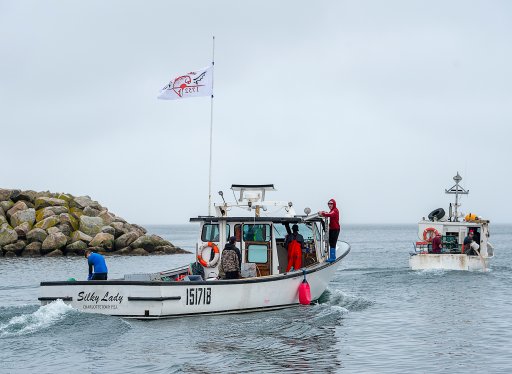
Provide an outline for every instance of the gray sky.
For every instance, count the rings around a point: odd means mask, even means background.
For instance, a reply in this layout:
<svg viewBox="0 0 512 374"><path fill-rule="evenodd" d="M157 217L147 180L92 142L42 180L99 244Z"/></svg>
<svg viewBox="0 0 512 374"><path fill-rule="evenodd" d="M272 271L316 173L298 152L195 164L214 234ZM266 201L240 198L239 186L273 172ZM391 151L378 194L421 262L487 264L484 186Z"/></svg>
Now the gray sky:
<svg viewBox="0 0 512 374"><path fill-rule="evenodd" d="M293 201L299 212L307 205L314 210L325 209L328 198L337 198L344 223L414 223L435 208L447 206L451 198L443 192L453 184L452 178L458 170L471 194L463 200L463 210L475 212L495 222L511 222L512 202L511 148L512 90L512 2L504 1L168 1L28 1L0 0L0 138L2 153L0 187L69 192L76 195L87 194L130 221L140 223L186 223L191 216L207 213L210 101L207 97L165 102L155 99L160 89L175 75L211 64L212 35L216 36L215 76L213 192L223 189L227 196L231 183L274 183L279 190L269 198Z"/></svg>

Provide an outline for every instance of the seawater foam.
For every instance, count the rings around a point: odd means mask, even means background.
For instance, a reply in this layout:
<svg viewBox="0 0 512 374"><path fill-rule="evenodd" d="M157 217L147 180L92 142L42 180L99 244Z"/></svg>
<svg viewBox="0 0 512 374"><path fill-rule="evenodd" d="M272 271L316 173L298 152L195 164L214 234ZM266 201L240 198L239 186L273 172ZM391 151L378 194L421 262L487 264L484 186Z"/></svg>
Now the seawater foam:
<svg viewBox="0 0 512 374"><path fill-rule="evenodd" d="M328 291L329 295L326 303L332 307L340 307L348 311L358 311L366 309L372 305L373 305L373 302L364 298L347 294L338 289L330 290L329 288Z"/></svg>
<svg viewBox="0 0 512 374"><path fill-rule="evenodd" d="M40 330L52 325L62 319L65 314L74 309L67 305L61 300L56 301L41 307L33 313L12 317L7 323L0 325L0 337L16 336L20 335L29 334Z"/></svg>

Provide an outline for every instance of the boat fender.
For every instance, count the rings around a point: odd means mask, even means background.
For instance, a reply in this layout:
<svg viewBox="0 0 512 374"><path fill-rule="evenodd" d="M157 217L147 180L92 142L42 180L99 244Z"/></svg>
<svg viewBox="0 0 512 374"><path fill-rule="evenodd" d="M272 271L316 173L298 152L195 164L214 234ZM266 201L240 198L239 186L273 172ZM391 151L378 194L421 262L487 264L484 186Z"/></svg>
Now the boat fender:
<svg viewBox="0 0 512 374"><path fill-rule="evenodd" d="M429 243L432 242L433 238L438 234L438 232L435 228L431 227L427 227L423 232L423 239Z"/></svg>
<svg viewBox="0 0 512 374"><path fill-rule="evenodd" d="M303 280L299 286L299 301L301 305L310 305L311 301L311 293L309 284L306 279L306 270L303 270L304 279Z"/></svg>
<svg viewBox="0 0 512 374"><path fill-rule="evenodd" d="M200 254L197 255L198 260L200 264L204 267L208 267L212 268L215 267L218 262L220 258L220 253L218 248L216 244L212 242L208 242L208 243L202 245ZM210 261L206 261L203 256L203 251L207 248L211 248L211 251L213 251L214 255L213 259Z"/></svg>

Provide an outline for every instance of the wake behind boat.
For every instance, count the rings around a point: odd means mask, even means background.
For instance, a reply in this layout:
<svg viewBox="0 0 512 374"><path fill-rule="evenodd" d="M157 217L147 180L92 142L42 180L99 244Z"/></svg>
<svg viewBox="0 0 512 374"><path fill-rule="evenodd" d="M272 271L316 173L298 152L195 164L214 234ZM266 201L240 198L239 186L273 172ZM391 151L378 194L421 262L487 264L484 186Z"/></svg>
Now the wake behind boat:
<svg viewBox="0 0 512 374"><path fill-rule="evenodd" d="M449 205L449 214L447 218L444 209L439 208L431 212L428 217L419 222L418 229L418 236L420 240L414 244L415 251L411 253L409 263L412 270L442 269L449 270L480 270L485 271L489 265L489 261L494 255L494 249L488 239L490 235L489 230L489 221L483 219L472 213L465 215L458 213L459 204L459 195L465 195L469 193L459 183L462 179L458 173L453 179L457 184L444 192L455 195L455 203Z"/></svg>
<svg viewBox="0 0 512 374"><path fill-rule="evenodd" d="M126 275L122 278L102 281L58 281L41 283L39 300L44 305L58 299L84 312L107 314L129 318L153 319L208 314L240 313L285 308L299 304L299 288L305 278L309 284L312 302L317 300L325 290L343 259L350 251L349 243L338 241L335 259L329 259L328 219L312 213L307 207L304 215L297 215L291 202L265 201L265 192L274 191L274 185L232 185L231 190L240 194L234 203L226 203L222 194L223 203L215 204L215 216L201 216L189 219L200 224L197 246L197 262L174 269L155 273ZM223 248L231 236L236 237L236 246L242 251L241 279L219 279L219 266ZM291 225L297 225L300 233L304 238L305 249L302 255L302 268L287 272L287 250L285 246L285 236L291 233ZM266 215L270 209L278 212Z"/></svg>

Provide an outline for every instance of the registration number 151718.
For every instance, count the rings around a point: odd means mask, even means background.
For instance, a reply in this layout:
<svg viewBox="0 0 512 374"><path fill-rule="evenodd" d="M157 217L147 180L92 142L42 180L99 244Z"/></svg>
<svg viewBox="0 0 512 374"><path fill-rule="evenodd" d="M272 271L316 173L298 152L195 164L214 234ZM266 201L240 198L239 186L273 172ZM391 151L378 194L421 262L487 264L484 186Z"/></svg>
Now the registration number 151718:
<svg viewBox="0 0 512 374"><path fill-rule="evenodd" d="M207 305L211 303L211 287L207 287L203 288L186 288L186 305L203 305L207 304Z"/></svg>

